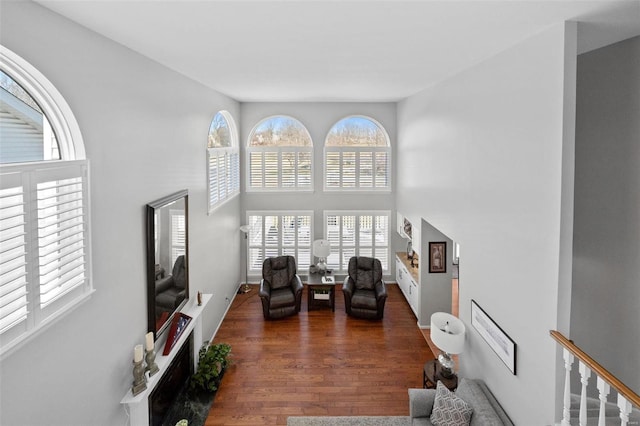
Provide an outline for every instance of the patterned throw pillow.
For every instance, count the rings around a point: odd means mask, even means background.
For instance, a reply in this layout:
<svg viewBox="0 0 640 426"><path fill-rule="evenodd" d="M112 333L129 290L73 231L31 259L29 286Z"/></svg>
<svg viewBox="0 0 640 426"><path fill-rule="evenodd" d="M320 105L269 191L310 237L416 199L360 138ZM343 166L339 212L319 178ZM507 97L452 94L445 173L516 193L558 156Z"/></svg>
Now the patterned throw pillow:
<svg viewBox="0 0 640 426"><path fill-rule="evenodd" d="M431 423L435 426L469 426L471 417L473 410L467 403L450 391L439 381L437 383L436 394L432 412L430 418Z"/></svg>

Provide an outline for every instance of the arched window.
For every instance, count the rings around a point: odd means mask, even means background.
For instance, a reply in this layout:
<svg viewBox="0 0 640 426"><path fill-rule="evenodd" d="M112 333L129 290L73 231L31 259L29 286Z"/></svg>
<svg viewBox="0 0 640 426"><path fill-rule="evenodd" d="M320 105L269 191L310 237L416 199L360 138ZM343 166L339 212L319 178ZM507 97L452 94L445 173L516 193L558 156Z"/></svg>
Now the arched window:
<svg viewBox="0 0 640 426"><path fill-rule="evenodd" d="M209 129L207 148L208 176L209 213L229 199L239 194L239 153L237 132L234 120L228 111L220 111L214 116Z"/></svg>
<svg viewBox="0 0 640 426"><path fill-rule="evenodd" d="M51 83L32 66L10 50L0 46L0 240L2 247L0 255L0 338L3 343L0 351L3 355L87 298L92 292L90 261L88 178L88 164L84 156L84 145L78 125L67 103Z"/></svg>
<svg viewBox="0 0 640 426"><path fill-rule="evenodd" d="M247 191L285 191L308 190L313 189L312 154L312 141L309 133L302 123L292 117L282 116L275 116L265 119L256 125L249 136L247 151L248 167Z"/></svg>
<svg viewBox="0 0 640 426"><path fill-rule="evenodd" d="M381 125L372 119L364 116L349 116L339 121L332 127L327 135L324 148L325 166L325 173L324 190L359 191L390 191L390 174L391 154L388 134Z"/></svg>

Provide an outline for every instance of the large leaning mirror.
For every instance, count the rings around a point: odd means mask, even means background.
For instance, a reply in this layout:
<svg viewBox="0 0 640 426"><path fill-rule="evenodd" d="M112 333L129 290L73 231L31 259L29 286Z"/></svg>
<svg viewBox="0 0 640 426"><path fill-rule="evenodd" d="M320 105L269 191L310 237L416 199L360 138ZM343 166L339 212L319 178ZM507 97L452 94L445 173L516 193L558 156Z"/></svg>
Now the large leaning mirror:
<svg viewBox="0 0 640 426"><path fill-rule="evenodd" d="M147 287L148 331L154 332L156 337L162 333L169 325L174 314L182 308L189 298L188 247L188 190L184 190L147 204L146 209L147 233L147 272L148 282Z"/></svg>

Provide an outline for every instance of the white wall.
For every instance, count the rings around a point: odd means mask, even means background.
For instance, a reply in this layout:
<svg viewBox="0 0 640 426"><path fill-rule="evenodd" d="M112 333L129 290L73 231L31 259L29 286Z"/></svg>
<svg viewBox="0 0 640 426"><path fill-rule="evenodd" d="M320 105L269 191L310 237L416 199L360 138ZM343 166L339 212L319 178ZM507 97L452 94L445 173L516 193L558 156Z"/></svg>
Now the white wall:
<svg viewBox="0 0 640 426"><path fill-rule="evenodd" d="M640 211L640 195L638 189L640 176L640 36L578 56L576 144L576 170L574 260L571 320L571 339L637 393L640 393L640 334L637 329L640 324Z"/></svg>
<svg viewBox="0 0 640 426"><path fill-rule="evenodd" d="M297 119L306 127L310 134L314 145L314 191L298 193L243 193L243 219L247 210L314 210L314 230L315 238L323 238L323 210L389 210L391 215L391 240L394 248L397 240L400 245L400 238L394 230L396 218L394 207L395 197L392 192L386 193L349 193L323 192L323 149L325 137L333 125L342 118L352 115L364 115L374 119L382 125L388 133L392 147L392 155L397 155L396 144L396 103L241 103L240 141L245 147L251 131L261 120L274 115L286 115ZM392 251L389 263L391 276L395 276L395 263ZM243 174L242 189L244 190L246 181ZM247 157L243 155L241 161L244 166ZM395 177L392 177L392 188L395 187Z"/></svg>
<svg viewBox="0 0 640 426"><path fill-rule="evenodd" d="M561 196L571 196L571 179L563 176L563 150L571 151L573 140L564 136L563 114L571 113L565 102L565 68L575 61L575 48L565 50L565 25L558 24L469 69L400 103L398 111L398 166L397 209L412 219L421 217L461 245L460 278L460 317L468 325L467 345L461 357L461 375L484 379L516 424L531 425L553 424L555 414L556 347L548 332L557 327L558 291L565 283L559 282L561 246L562 242L561 217L566 216ZM513 375L470 325L470 299L475 300L505 331L517 344L517 375ZM575 46L575 25L566 34Z"/></svg>
<svg viewBox="0 0 640 426"><path fill-rule="evenodd" d="M239 280L240 224L240 204L237 198L210 216L206 215L206 143L209 124L217 110L226 109L238 120L239 105L234 101L30 2L3 2L0 24L2 43L36 67L56 86L74 111L84 138L87 155L91 163L91 192L94 295L89 301L2 361L0 392L0 425L123 425L128 421L120 401L130 387L132 350L135 344L142 343L147 329L144 207L146 203L181 189L188 189L190 196L190 269L191 297L198 290L215 296L204 317L204 336L211 336L227 307L226 297L233 297Z"/></svg>

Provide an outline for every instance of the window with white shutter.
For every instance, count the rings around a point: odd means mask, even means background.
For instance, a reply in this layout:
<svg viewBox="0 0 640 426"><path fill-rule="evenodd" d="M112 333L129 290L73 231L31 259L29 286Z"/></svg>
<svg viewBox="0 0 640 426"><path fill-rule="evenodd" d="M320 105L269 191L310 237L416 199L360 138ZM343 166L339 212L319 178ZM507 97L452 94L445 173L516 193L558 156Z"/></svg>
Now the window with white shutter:
<svg viewBox="0 0 640 426"><path fill-rule="evenodd" d="M92 293L89 197L89 164L84 158L84 146L77 123L64 99L44 76L25 61L6 48L0 46L0 338L0 354L4 356L87 298Z"/></svg>
<svg viewBox="0 0 640 426"><path fill-rule="evenodd" d="M186 254L186 233L184 208L179 210L170 210L169 212L171 224L171 233L170 237L171 253L171 265L174 265L178 257Z"/></svg>
<svg viewBox="0 0 640 426"><path fill-rule="evenodd" d="M214 210L228 200L239 194L240 190L239 151L237 132L233 118L227 111L220 111L214 116L209 130L207 150L208 174L209 214Z"/></svg>
<svg viewBox="0 0 640 426"><path fill-rule="evenodd" d="M265 212L248 211L247 216L250 229L248 234L249 266L249 271L260 275L265 258L283 255L290 255L296 257L296 264L299 272L306 272L313 261L311 256L313 211L288 212L274 211Z"/></svg>
<svg viewBox="0 0 640 426"><path fill-rule="evenodd" d="M285 116L276 116L265 119L256 125L250 134L247 149L247 191L304 191L313 190L312 148L312 141L309 133L302 123L293 118Z"/></svg>
<svg viewBox="0 0 640 426"><path fill-rule="evenodd" d="M324 187L325 191L390 191L391 162L390 158L391 152L388 134L381 125L372 119L364 116L349 116L336 123L330 130L325 141L324 152L324 170L325 174Z"/></svg>
<svg viewBox="0 0 640 426"><path fill-rule="evenodd" d="M329 240L331 245L331 253L327 260L327 265L337 273L347 273L349 259L353 256L363 256L379 258L384 272L388 272L390 251L389 234L390 212L386 211L324 211L325 238Z"/></svg>

